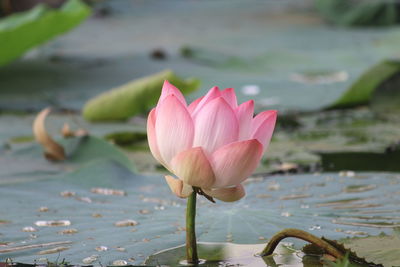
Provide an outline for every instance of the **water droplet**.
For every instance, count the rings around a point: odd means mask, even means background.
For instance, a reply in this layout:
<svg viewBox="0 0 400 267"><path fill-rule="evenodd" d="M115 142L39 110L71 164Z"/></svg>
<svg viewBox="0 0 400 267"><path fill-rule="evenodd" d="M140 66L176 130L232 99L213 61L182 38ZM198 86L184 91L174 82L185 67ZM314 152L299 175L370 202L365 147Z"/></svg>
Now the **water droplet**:
<svg viewBox="0 0 400 267"><path fill-rule="evenodd" d="M346 230L345 232L346 234L355 235L368 235L368 234L367 232L359 231Z"/></svg>
<svg viewBox="0 0 400 267"><path fill-rule="evenodd" d="M139 213L142 214L150 214L151 212L152 211L145 209L139 210Z"/></svg>
<svg viewBox="0 0 400 267"><path fill-rule="evenodd" d="M242 87L241 92L245 95L258 95L260 92L260 87L257 85L246 85Z"/></svg>
<svg viewBox="0 0 400 267"><path fill-rule="evenodd" d="M77 194L75 192L67 191L62 191L64 192L60 192L60 195L63 197L73 197Z"/></svg>
<svg viewBox="0 0 400 267"><path fill-rule="evenodd" d="M180 266L181 265L188 266L196 266L191 263L187 263L189 262L186 260L183 260L179 261ZM207 260L201 259L200 258L196 265L197 267L197 265L201 265L207 262L205 261Z"/></svg>
<svg viewBox="0 0 400 267"><path fill-rule="evenodd" d="M378 187L374 184L369 184L367 185L351 185L344 188L344 192L349 193L356 193L368 191L372 190Z"/></svg>
<svg viewBox="0 0 400 267"><path fill-rule="evenodd" d="M106 195L110 195L125 196L126 194L126 192L122 190L118 190L106 188L92 188L91 191L92 193Z"/></svg>
<svg viewBox="0 0 400 267"><path fill-rule="evenodd" d="M346 177L353 177L355 176L355 172L353 171L341 171L340 173L339 171L339 176Z"/></svg>
<svg viewBox="0 0 400 267"><path fill-rule="evenodd" d="M82 262L85 264L90 264L96 261L97 261L97 260L99 256L100 255L90 255L92 256L83 259Z"/></svg>
<svg viewBox="0 0 400 267"><path fill-rule="evenodd" d="M87 197L77 197L79 198L75 198L79 201L80 201L88 203L92 203L92 202L91 198Z"/></svg>
<svg viewBox="0 0 400 267"><path fill-rule="evenodd" d="M310 194L290 194L292 195L288 195L280 197L281 200L289 200L296 199L307 198L311 196Z"/></svg>
<svg viewBox="0 0 400 267"><path fill-rule="evenodd" d="M386 222L374 222L376 223L370 222L352 222L340 220L333 219L335 220L332 220L332 223L345 225L358 226L364 227L381 228L393 228L400 227L400 224L398 223Z"/></svg>
<svg viewBox="0 0 400 267"><path fill-rule="evenodd" d="M243 184L245 184L258 183L263 182L264 178L265 177L261 175L261 177L250 177L243 182Z"/></svg>
<svg viewBox="0 0 400 267"><path fill-rule="evenodd" d="M22 230L24 232L35 232L38 230L33 227L29 226L26 227L23 227Z"/></svg>
<svg viewBox="0 0 400 267"><path fill-rule="evenodd" d="M265 194L257 194L256 197L261 199L270 198L271 198L271 195Z"/></svg>
<svg viewBox="0 0 400 267"><path fill-rule="evenodd" d="M49 211L48 207L43 206L39 208L38 211L41 212L48 212Z"/></svg>
<svg viewBox="0 0 400 267"><path fill-rule="evenodd" d="M73 228L69 228L71 229L65 229L58 232L60 234L74 234L78 233L78 230Z"/></svg>
<svg viewBox="0 0 400 267"><path fill-rule="evenodd" d="M177 207L181 207L181 204L174 201L172 202L172 206Z"/></svg>
<svg viewBox="0 0 400 267"><path fill-rule="evenodd" d="M268 190L271 191L278 191L280 188L280 184L275 182L271 183L268 185Z"/></svg>
<svg viewBox="0 0 400 267"><path fill-rule="evenodd" d="M321 230L321 226L319 225L313 225L315 226L311 226L309 229L310 231L317 230Z"/></svg>
<svg viewBox="0 0 400 267"><path fill-rule="evenodd" d="M71 225L71 222L68 220L60 220L56 221L36 221L35 224L37 226L43 227L44 226L67 226Z"/></svg>
<svg viewBox="0 0 400 267"><path fill-rule="evenodd" d="M116 222L114 225L118 227L134 226L138 225L138 222L134 220L128 219L129 220L124 220Z"/></svg>
<svg viewBox="0 0 400 267"><path fill-rule="evenodd" d="M104 246L99 246L94 249L97 251L107 251L108 249L108 247Z"/></svg>
<svg viewBox="0 0 400 267"><path fill-rule="evenodd" d="M176 231L173 233L178 234L182 233L180 232L186 231L186 228L181 226L176 226Z"/></svg>
<svg viewBox="0 0 400 267"><path fill-rule="evenodd" d="M71 247L64 247L60 246L62 247L58 247L46 250L39 251L37 254L40 255L49 254L58 253L62 251L68 250Z"/></svg>
<svg viewBox="0 0 400 267"><path fill-rule="evenodd" d="M165 207L161 205L158 205L153 208L156 210L165 210Z"/></svg>
<svg viewBox="0 0 400 267"><path fill-rule="evenodd" d="M160 205L170 205L170 201L162 199L156 198L148 198L146 197L141 199L143 200L141 201L151 203L156 203Z"/></svg>
<svg viewBox="0 0 400 267"><path fill-rule="evenodd" d="M294 81L295 82L307 84L328 84L347 81L349 77L349 74L345 71L337 71L337 72L315 73L294 73L290 75L290 80Z"/></svg>
<svg viewBox="0 0 400 267"><path fill-rule="evenodd" d="M124 260L116 260L112 262L112 265L115 266L124 266L128 265L128 262Z"/></svg>

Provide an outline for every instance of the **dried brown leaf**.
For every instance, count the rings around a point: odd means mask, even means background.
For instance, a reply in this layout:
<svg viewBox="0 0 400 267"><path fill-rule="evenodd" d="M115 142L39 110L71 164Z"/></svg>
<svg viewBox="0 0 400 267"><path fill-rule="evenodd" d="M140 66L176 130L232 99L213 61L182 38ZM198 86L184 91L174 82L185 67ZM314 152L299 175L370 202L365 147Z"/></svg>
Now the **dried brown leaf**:
<svg viewBox="0 0 400 267"><path fill-rule="evenodd" d="M64 124L61 130L61 133L64 138L74 137L78 137L87 136L88 134L88 132L87 131L83 129L79 129L75 131L71 130L71 128L68 123L64 123Z"/></svg>
<svg viewBox="0 0 400 267"><path fill-rule="evenodd" d="M40 112L35 119L33 125L33 131L36 141L40 143L43 147L45 157L50 160L57 161L61 161L66 159L66 157L64 149L61 145L54 141L47 131L45 127L45 121L47 117L51 110L50 108L46 108Z"/></svg>

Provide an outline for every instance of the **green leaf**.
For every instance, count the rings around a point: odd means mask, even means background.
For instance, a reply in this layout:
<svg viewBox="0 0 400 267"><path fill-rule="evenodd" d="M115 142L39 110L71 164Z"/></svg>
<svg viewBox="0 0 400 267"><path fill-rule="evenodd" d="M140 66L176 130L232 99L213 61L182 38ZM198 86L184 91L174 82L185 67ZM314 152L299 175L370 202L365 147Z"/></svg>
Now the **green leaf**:
<svg viewBox="0 0 400 267"><path fill-rule="evenodd" d="M400 71L394 75L379 86L378 90L375 91L370 102L371 108L374 112L379 113L379 115L389 121L392 120L397 121L400 108Z"/></svg>
<svg viewBox="0 0 400 267"><path fill-rule="evenodd" d="M125 154L117 147L102 139L92 136L86 136L82 137L71 138L65 139L60 142L66 149L68 163L77 164L81 165L94 160L102 159L102 160L106 159L111 160L118 162L128 168L134 169L132 166L132 164Z"/></svg>
<svg viewBox="0 0 400 267"><path fill-rule="evenodd" d="M91 136L85 137L79 137L57 140L65 149L67 156L67 160L58 163L50 162L44 158L42 147L36 143L14 144L9 149L5 150L4 156L0 160L0 166L8 166L0 169L0 184L9 184L46 179L55 175L60 174L77 169L81 166L99 160L110 160L118 163L130 170L134 172L135 168L126 155L117 147L102 139Z"/></svg>
<svg viewBox="0 0 400 267"><path fill-rule="evenodd" d="M397 7L395 1L365 1L343 0L316 0L316 6L318 10L328 21L341 26L380 26L391 25L399 22L400 15Z"/></svg>
<svg viewBox="0 0 400 267"><path fill-rule="evenodd" d="M139 113L148 111L151 107L155 105L160 95L163 82L167 80L180 89L184 93L189 93L195 90L199 87L199 80L191 79L183 80L177 76L170 70L167 70L162 72L133 81L119 87L106 92L94 98L87 102L83 109L83 114L84 118L90 121L119 120L127 119Z"/></svg>
<svg viewBox="0 0 400 267"><path fill-rule="evenodd" d="M358 80L354 82L350 88L333 104L329 107L330 109L337 108L343 108L355 106L369 103L374 92L382 83L394 75L400 72L400 61L396 60L386 60L374 66L362 74Z"/></svg>
<svg viewBox="0 0 400 267"><path fill-rule="evenodd" d="M52 38L69 30L81 23L84 19L90 15L90 10L84 3L79 0L70 0L59 9L51 9L43 5L39 5L33 9L26 12L13 15L5 18L0 21L0 66L8 63L24 54L28 50L49 40Z"/></svg>
<svg viewBox="0 0 400 267"><path fill-rule="evenodd" d="M131 145L137 143L147 140L147 134L144 132L131 132L125 131L127 132L117 132L111 133L105 136L106 139L109 140L118 145L123 146Z"/></svg>
<svg viewBox="0 0 400 267"><path fill-rule="evenodd" d="M356 253L349 248L344 246L342 243L335 240L331 240L323 237L321 239L328 243L342 253L342 254L346 256L342 259L338 259L334 262L328 262L327 266L336 267L359 266L382 267L384 267L378 263L374 262L369 262L364 258L361 257ZM303 253L314 255L323 255L327 253L315 244L306 244L302 249Z"/></svg>
<svg viewBox="0 0 400 267"><path fill-rule="evenodd" d="M359 257L363 257L367 260L375 263L376 264L381 264L384 266L400 266L400 237L397 235L386 235L382 234L378 236L371 236L359 238L349 238L342 240L344 247L348 248L357 253Z"/></svg>

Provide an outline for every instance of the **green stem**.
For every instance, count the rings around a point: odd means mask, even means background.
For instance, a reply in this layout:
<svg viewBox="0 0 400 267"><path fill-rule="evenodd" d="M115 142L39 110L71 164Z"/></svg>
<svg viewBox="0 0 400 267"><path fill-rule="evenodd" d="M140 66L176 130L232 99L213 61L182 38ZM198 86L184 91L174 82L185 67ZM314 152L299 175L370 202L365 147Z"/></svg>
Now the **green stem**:
<svg viewBox="0 0 400 267"><path fill-rule="evenodd" d="M326 251L326 253L340 259L344 257L343 253L333 246L327 242L307 232L297 229L289 228L281 231L274 235L264 249L260 254L262 256L267 256L271 255L281 240L288 237L293 237L298 238L311 243L321 248Z"/></svg>
<svg viewBox="0 0 400 267"><path fill-rule="evenodd" d="M187 201L186 218L186 256L187 262L193 264L197 264L198 262L197 245L196 240L195 227L196 205L196 198L197 194L194 190L193 193L189 196Z"/></svg>

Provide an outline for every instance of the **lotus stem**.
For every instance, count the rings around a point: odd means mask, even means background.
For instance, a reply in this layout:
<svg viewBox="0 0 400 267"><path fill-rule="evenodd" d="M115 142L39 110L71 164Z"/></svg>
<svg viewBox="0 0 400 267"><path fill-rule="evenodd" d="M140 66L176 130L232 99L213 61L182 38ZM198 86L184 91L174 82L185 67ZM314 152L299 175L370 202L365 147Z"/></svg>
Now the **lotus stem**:
<svg viewBox="0 0 400 267"><path fill-rule="evenodd" d="M278 246L279 242L285 238L291 237L298 238L311 243L321 248L328 254L338 259L342 259L344 256L344 254L336 248L327 242L322 239L302 230L290 228L281 231L274 235L264 249L260 254L260 256L267 256L272 255L276 247Z"/></svg>
<svg viewBox="0 0 400 267"><path fill-rule="evenodd" d="M196 196L197 198L196 190L194 190L188 198L187 202L186 217L186 257L187 263L192 264L196 264L199 262L198 257L197 250L197 246L195 230L195 226L196 206Z"/></svg>

